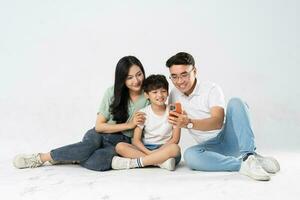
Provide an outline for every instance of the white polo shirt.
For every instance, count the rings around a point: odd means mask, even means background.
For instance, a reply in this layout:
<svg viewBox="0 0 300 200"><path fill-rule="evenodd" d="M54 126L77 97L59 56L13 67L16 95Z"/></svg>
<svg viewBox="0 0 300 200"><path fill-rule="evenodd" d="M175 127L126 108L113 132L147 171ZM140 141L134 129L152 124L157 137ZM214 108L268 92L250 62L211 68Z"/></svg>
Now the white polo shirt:
<svg viewBox="0 0 300 200"><path fill-rule="evenodd" d="M173 88L170 94L169 99L169 103L181 102L183 109L187 114L189 118L194 119L203 119L211 117L210 108L217 106L221 107L225 109L225 102L224 95L221 88L217 84L210 82L198 82L198 79L193 92L188 96L181 92L177 88ZM201 143L206 141L217 136L222 129L207 131L202 131L191 129L187 129L189 132L197 142L197 143Z"/></svg>

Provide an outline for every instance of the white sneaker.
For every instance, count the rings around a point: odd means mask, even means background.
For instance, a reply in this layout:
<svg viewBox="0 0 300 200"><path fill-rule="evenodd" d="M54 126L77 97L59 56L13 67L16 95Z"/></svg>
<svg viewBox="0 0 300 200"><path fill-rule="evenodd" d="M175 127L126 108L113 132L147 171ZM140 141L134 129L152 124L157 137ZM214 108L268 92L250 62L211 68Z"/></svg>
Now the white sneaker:
<svg viewBox="0 0 300 200"><path fill-rule="evenodd" d="M112 160L112 164L111 165L112 169L120 170L121 169L129 169L130 167L130 160L132 159L128 158L125 158L117 156L114 156Z"/></svg>
<svg viewBox="0 0 300 200"><path fill-rule="evenodd" d="M170 171L174 171L175 169L175 158L170 158L168 159L162 163L158 165L160 168L166 169Z"/></svg>
<svg viewBox="0 0 300 200"><path fill-rule="evenodd" d="M257 154L254 154L255 157L259 162L265 171L269 173L276 173L280 171L280 165L279 163L275 158L271 157L265 157L260 155L256 153Z"/></svg>
<svg viewBox="0 0 300 200"><path fill-rule="evenodd" d="M16 156L13 161L13 165L17 168L21 169L26 168L35 168L40 166L43 165L44 161L43 163L40 158L40 154L20 154Z"/></svg>
<svg viewBox="0 0 300 200"><path fill-rule="evenodd" d="M263 181L268 181L270 180L270 176L269 175L262 167L259 162L255 157L254 155L249 155L251 156L248 156L247 160L243 161L241 165L241 167L239 173L240 173L256 180Z"/></svg>

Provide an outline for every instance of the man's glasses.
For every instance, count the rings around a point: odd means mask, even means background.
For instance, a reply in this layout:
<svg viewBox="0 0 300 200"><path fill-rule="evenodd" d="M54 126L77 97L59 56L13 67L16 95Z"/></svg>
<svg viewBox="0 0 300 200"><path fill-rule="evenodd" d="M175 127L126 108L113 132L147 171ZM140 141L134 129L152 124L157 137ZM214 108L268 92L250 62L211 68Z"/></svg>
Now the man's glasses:
<svg viewBox="0 0 300 200"><path fill-rule="evenodd" d="M193 67L190 71L184 72L179 75L177 75L173 74L168 77L174 82L177 82L179 79L186 80L191 77L190 76L190 75L193 70L194 72L195 67Z"/></svg>

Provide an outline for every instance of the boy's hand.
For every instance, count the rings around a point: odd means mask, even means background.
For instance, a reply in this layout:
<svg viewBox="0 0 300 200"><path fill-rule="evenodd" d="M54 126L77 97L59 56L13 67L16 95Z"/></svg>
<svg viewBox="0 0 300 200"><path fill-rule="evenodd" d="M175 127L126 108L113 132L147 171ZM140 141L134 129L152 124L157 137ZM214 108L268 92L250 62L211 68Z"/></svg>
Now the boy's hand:
<svg viewBox="0 0 300 200"><path fill-rule="evenodd" d="M186 112L184 110L182 114L176 113L178 112L170 111L170 114L168 118L169 123L180 128L185 128L189 122L189 119Z"/></svg>

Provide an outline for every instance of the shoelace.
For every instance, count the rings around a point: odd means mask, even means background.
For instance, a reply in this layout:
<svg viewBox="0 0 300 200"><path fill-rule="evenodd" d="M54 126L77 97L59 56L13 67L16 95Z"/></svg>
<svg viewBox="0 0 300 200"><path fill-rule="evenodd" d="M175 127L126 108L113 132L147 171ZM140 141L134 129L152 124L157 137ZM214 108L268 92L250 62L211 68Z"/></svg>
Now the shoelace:
<svg viewBox="0 0 300 200"><path fill-rule="evenodd" d="M258 160L252 157L249 159L251 159L250 162L251 160L250 164L250 168L252 169L261 170L262 168Z"/></svg>
<svg viewBox="0 0 300 200"><path fill-rule="evenodd" d="M34 156L30 158L26 159L25 160L26 164L30 167L28 168L35 168L41 165L41 163L38 158L37 156L39 155L35 156Z"/></svg>

